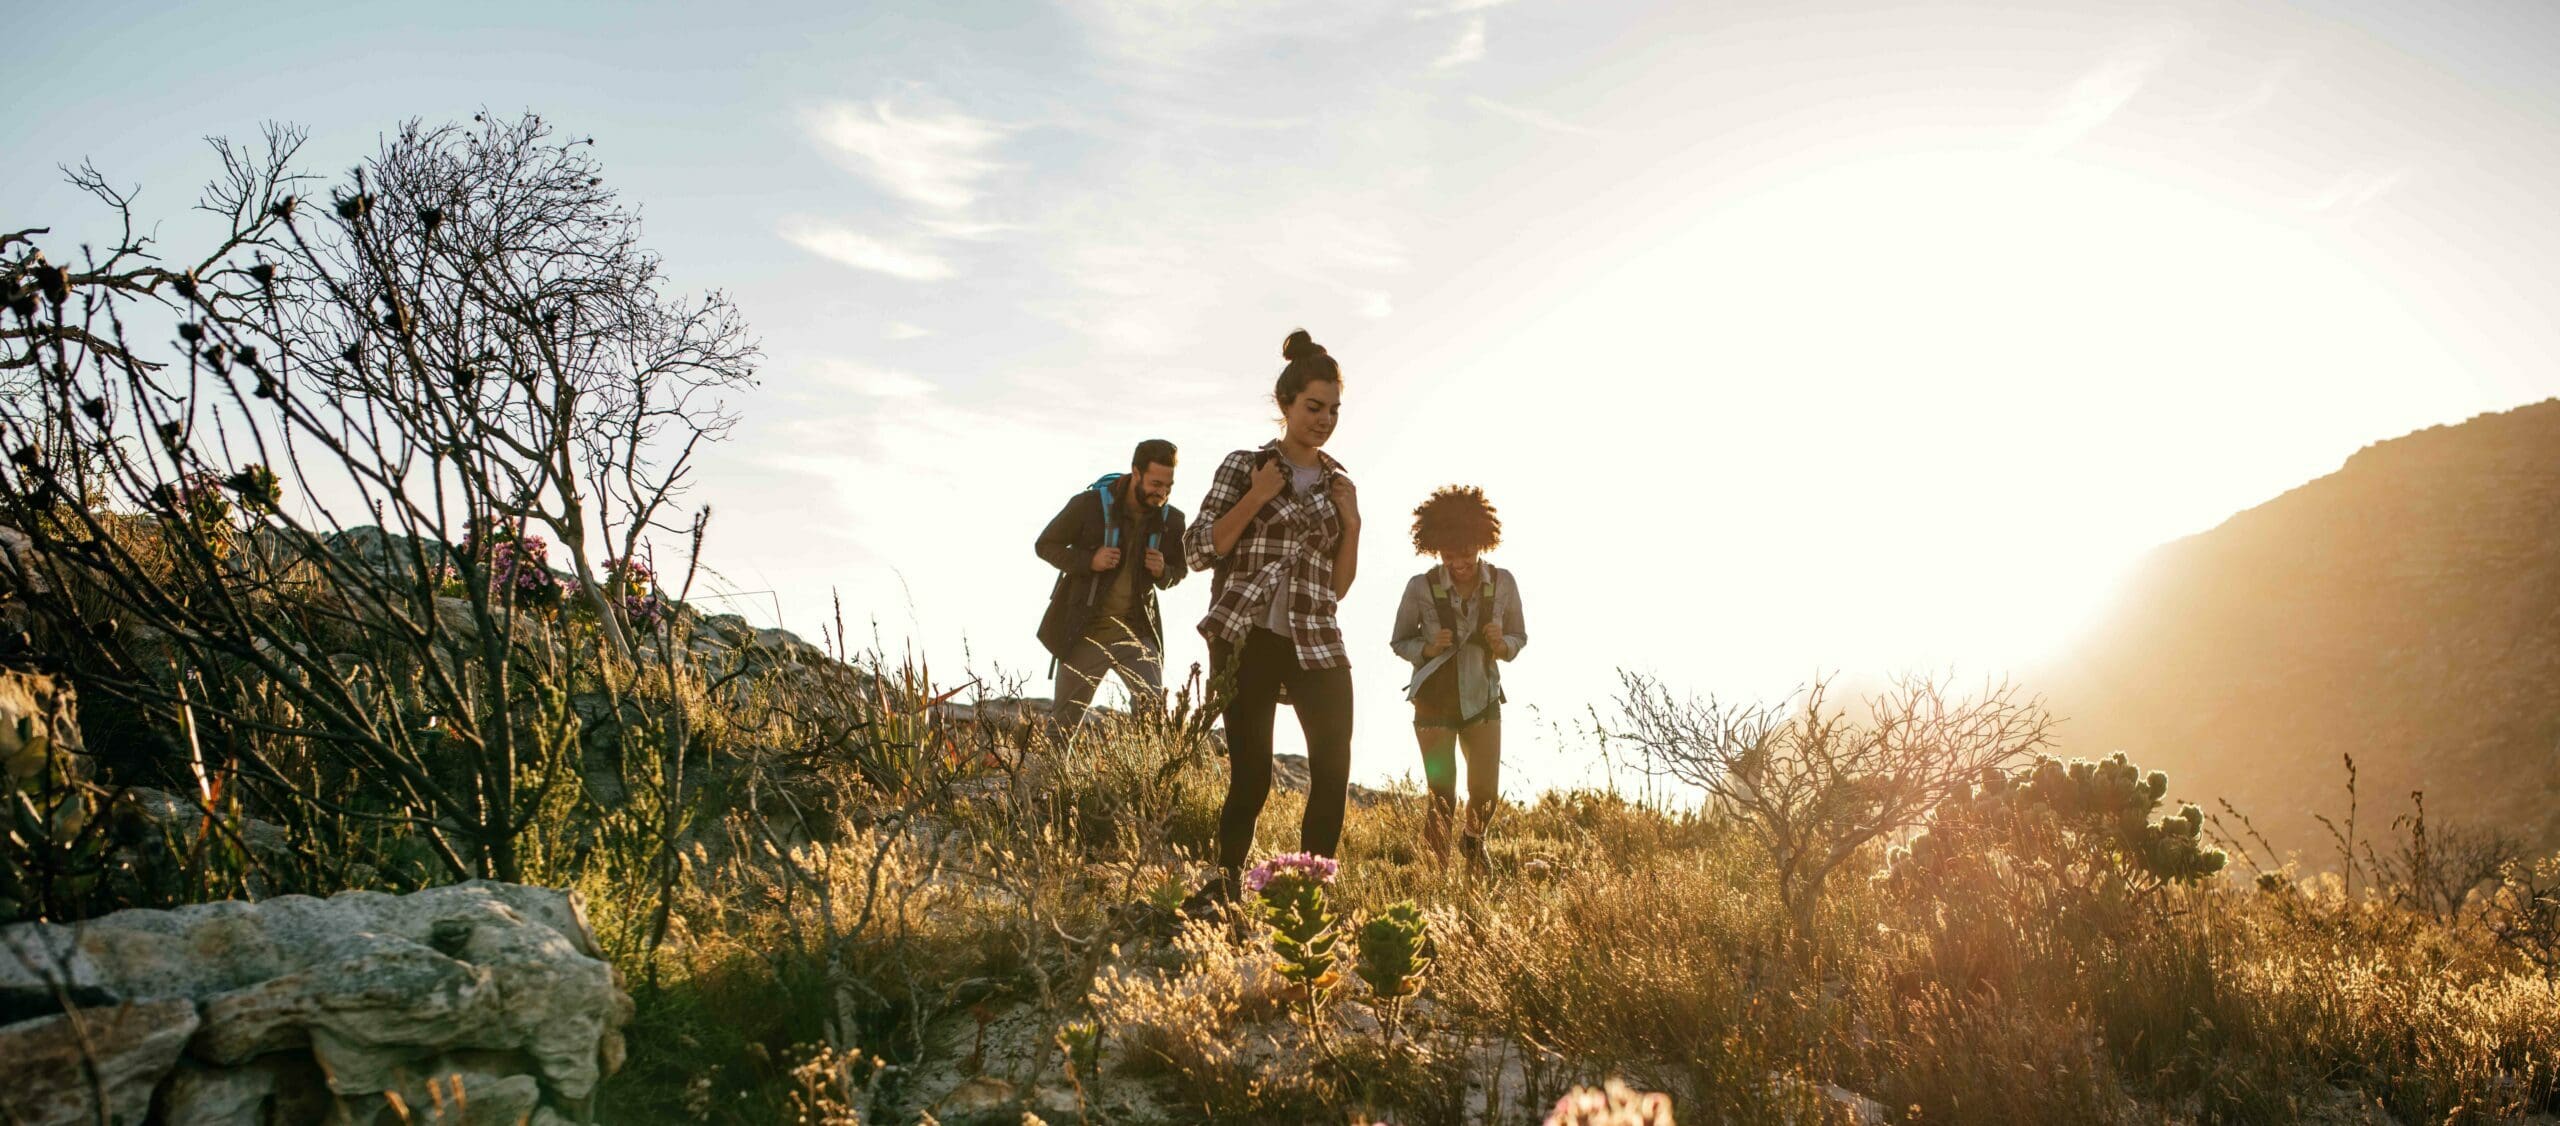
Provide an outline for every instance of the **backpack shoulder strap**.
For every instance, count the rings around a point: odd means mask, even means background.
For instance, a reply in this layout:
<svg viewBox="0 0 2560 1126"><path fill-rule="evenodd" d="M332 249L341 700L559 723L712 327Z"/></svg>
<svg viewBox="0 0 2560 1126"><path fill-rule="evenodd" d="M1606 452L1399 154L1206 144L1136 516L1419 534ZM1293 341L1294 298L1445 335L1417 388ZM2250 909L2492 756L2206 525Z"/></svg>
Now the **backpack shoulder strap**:
<svg viewBox="0 0 2560 1126"><path fill-rule="evenodd" d="M1113 517L1114 491L1121 474L1108 474L1094 482L1091 488L1099 497L1104 531L1103 547L1117 548L1119 538L1119 529Z"/></svg>

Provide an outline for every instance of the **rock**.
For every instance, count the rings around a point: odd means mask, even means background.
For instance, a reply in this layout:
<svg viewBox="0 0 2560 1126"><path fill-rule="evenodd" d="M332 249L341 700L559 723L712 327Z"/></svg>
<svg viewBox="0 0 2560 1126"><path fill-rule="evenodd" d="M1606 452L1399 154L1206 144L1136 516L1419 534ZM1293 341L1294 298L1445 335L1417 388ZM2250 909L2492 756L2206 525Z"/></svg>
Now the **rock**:
<svg viewBox="0 0 2560 1126"><path fill-rule="evenodd" d="M46 575L42 557L37 553L30 537L14 528L0 527L0 585L23 583L23 589L36 593L48 592L51 587Z"/></svg>
<svg viewBox="0 0 2560 1126"><path fill-rule="evenodd" d="M1890 1114L1881 1103L1833 1083L1816 1084L1799 1076L1770 1071L1768 1078L1772 1089L1782 1095L1793 1096L1801 1095L1810 1087L1830 1108L1830 1114L1823 1120L1844 1122L1852 1126L1882 1126L1892 1120Z"/></svg>
<svg viewBox="0 0 2560 1126"><path fill-rule="evenodd" d="M309 972L290 974L211 998L204 1005L205 1025L190 1048L196 1057L218 1065L236 1065L272 1052L307 1048L330 1074L332 1088L341 1093L367 1093L395 1087L401 1072L415 1069L416 1057L447 1045L471 1041L498 1013L487 972L421 947L392 948L363 953Z"/></svg>
<svg viewBox="0 0 2560 1126"><path fill-rule="evenodd" d="M1305 791L1311 783L1311 769L1306 755L1293 753L1274 753L1273 758L1273 786L1275 790ZM1346 790L1346 800L1353 806L1365 806L1394 800L1395 794L1352 783ZM1212 733L1216 735L1222 747L1223 733Z"/></svg>
<svg viewBox="0 0 2560 1126"><path fill-rule="evenodd" d="M541 1103L541 1084L530 1075L497 1076L470 1070L432 1069L425 1079L403 1085L402 1089L338 1102L336 1121L373 1126L521 1126L533 1118Z"/></svg>
<svg viewBox="0 0 2560 1126"><path fill-rule="evenodd" d="M162 1109L166 1126L267 1126L271 1123L324 1121L330 1115L336 1102L317 1063L305 1055L278 1053L236 1068L210 1068L183 1061L162 1092Z"/></svg>
<svg viewBox="0 0 2560 1126"><path fill-rule="evenodd" d="M28 792L47 812L57 839L77 833L91 811L91 804L74 788L92 774L76 718L76 699L70 683L52 675L15 669L0 669L0 777L10 791Z"/></svg>
<svg viewBox="0 0 2560 1126"><path fill-rule="evenodd" d="M789 663L817 664L827 660L826 655L815 646L787 630L779 628L757 629L753 635L753 646L770 651L783 661Z"/></svg>
<svg viewBox="0 0 2560 1126"><path fill-rule="evenodd" d="M147 787L127 787L123 792L145 819L156 825L176 832L178 840L192 842L203 821L203 810L197 803L178 794ZM294 858L289 836L285 828L266 821L244 817L236 827L242 840L259 858L278 863L290 863Z"/></svg>
<svg viewBox="0 0 2560 1126"><path fill-rule="evenodd" d="M932 1111L936 1117L956 1120L1010 1110L1018 1103L1019 1095L1014 1085L1002 1079L990 1076L980 1076L962 1083L935 1103Z"/></svg>
<svg viewBox="0 0 2560 1126"><path fill-rule="evenodd" d="M405 574L416 564L411 552L422 555L430 567L441 565L446 561L447 549L445 545L430 539L412 537L371 525L362 525L329 535L325 539L326 550L340 557L357 561L386 572Z"/></svg>
<svg viewBox="0 0 2560 1126"><path fill-rule="evenodd" d="M743 616L735 613L724 613L704 616L701 620L701 634L715 636L725 647L736 647L754 636L755 629Z"/></svg>
<svg viewBox="0 0 2560 1126"><path fill-rule="evenodd" d="M192 1003L175 999L76 1010L0 1027L0 1091L7 1092L11 1121L32 1126L89 1126L99 1121L97 1110L101 1088L112 1120L139 1124L149 1112L154 1089L175 1066L200 1021Z"/></svg>
<svg viewBox="0 0 2560 1126"><path fill-rule="evenodd" d="M1825 1084L1823 1089L1826 1097L1841 1110L1847 1121L1857 1126L1883 1126L1891 1120L1887 1109L1877 1101L1834 1084Z"/></svg>
<svg viewBox="0 0 2560 1126"><path fill-rule="evenodd" d="M435 612L439 628L452 641L463 643L475 643L479 635L477 618L472 603L463 598L439 595L435 600Z"/></svg>
<svg viewBox="0 0 2560 1126"><path fill-rule="evenodd" d="M241 1122L246 1107L292 1102L301 1087L279 1080L301 1062L354 1121L400 1100L435 1099L424 1078L460 1074L469 1117L426 1120L522 1122L547 1099L574 1110L623 1059L621 1027L633 1013L571 893L476 881L402 896L371 892L197 905L170 911L124 911L74 927L31 924L0 928L0 998L24 1008L49 995L55 981L94 999L164 1001L182 1006L188 1020L179 1041L197 1065L227 1073L186 1072L171 1083L197 1122Z"/></svg>
<svg viewBox="0 0 2560 1126"><path fill-rule="evenodd" d="M1033 1111L1045 1118L1066 1121L1076 1120L1083 1108L1082 1101L1071 1087L1043 1084L1034 1088L1031 1097Z"/></svg>

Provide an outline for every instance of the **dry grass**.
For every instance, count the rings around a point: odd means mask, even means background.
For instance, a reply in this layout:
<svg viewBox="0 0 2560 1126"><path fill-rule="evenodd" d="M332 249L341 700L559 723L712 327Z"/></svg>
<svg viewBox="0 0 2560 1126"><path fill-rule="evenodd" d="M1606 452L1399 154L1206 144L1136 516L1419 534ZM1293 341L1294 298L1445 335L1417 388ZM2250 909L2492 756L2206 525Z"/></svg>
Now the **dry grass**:
<svg viewBox="0 0 2560 1126"><path fill-rule="evenodd" d="M886 1059L864 1121L911 1121L935 1097L928 1076L996 1063L947 1059L990 1011L1030 1013L1043 1028L1091 1019L1102 1029L1094 1120L1533 1122L1568 1086L1614 1076L1672 1095L1684 1122L1848 1120L1826 1083L1872 1096L1895 1121L2292 1121L2372 1103L2407 1121L2502 1121L2553 1111L2560 1054L2560 991L2464 919L2452 923L2316 885L2278 895L2217 881L2096 929L2023 903L1975 901L1930 910L1865 882L1842 886L1826 904L1811 965L1794 961L1765 856L1728 824L1597 794L1552 794L1506 813L1491 842L1497 877L1479 882L1423 861L1421 795L1402 791L1353 810L1332 906L1349 918L1410 898L1429 916L1440 958L1396 1045L1386 1045L1348 977L1321 1009L1330 1047L1318 1045L1265 944L1228 926L1159 922L1193 879L1219 790L1213 758L1158 776L1172 749L1120 743L1052 763L1034 784L981 781L978 798L788 854L798 879L763 849L741 846L690 874L681 942L656 963L634 1072L613 1096L624 1112L675 1114L680 1083L712 1078L698 1118L748 1122L786 1104L798 1045L830 1042ZM1294 848L1299 796L1277 793L1262 820L1260 855ZM1061 1060L1032 1048L1018 1069L1021 1094L1065 1083Z"/></svg>

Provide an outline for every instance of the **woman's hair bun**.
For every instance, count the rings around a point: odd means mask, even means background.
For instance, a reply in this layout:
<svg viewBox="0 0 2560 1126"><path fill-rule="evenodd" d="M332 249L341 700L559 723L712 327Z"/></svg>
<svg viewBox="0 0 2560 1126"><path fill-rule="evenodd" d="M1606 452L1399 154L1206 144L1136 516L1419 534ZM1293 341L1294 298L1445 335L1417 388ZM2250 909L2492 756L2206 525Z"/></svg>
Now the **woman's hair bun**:
<svg viewBox="0 0 2560 1126"><path fill-rule="evenodd" d="M1302 358L1327 355L1323 346L1314 342L1309 332L1302 328L1294 331L1285 339L1281 354L1285 361L1294 362Z"/></svg>

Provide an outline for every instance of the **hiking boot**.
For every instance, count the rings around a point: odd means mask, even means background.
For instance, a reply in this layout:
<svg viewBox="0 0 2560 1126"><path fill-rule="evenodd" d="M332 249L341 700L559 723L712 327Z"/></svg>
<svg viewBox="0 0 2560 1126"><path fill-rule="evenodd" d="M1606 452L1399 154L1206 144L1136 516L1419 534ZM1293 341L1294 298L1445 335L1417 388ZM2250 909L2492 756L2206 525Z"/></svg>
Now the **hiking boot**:
<svg viewBox="0 0 2560 1126"><path fill-rule="evenodd" d="M1488 877L1491 873L1489 859L1481 835L1468 834L1462 837L1460 847L1469 875L1479 877Z"/></svg>
<svg viewBox="0 0 2560 1126"><path fill-rule="evenodd" d="M1235 903L1240 882L1233 874L1222 872L1205 883L1181 904L1181 914L1188 919L1216 919Z"/></svg>

